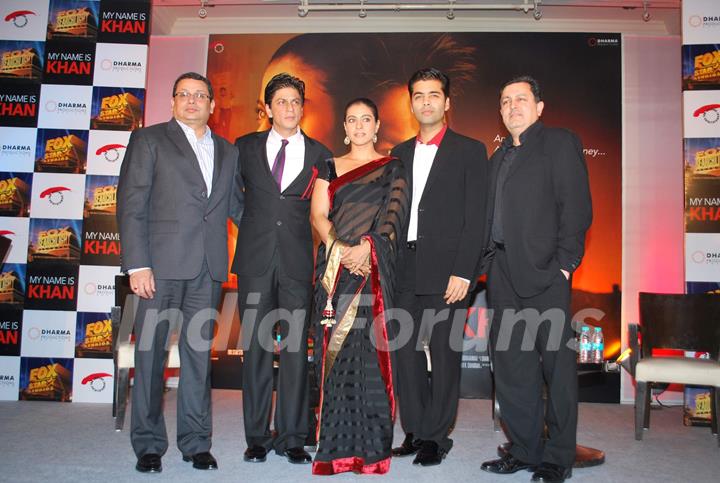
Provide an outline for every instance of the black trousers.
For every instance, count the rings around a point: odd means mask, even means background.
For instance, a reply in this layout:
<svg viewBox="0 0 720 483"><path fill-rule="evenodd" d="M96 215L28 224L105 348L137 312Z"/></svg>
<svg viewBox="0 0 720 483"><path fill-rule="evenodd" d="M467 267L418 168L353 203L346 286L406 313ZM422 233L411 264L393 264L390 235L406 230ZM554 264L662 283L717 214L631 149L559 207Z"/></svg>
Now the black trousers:
<svg viewBox="0 0 720 483"><path fill-rule="evenodd" d="M164 389L164 371L167 357L166 344L172 323L176 323L178 318L167 319L171 309L182 315L178 342L181 365L177 399L177 444L184 456L209 451L211 445L212 423L211 411L210 350L215 321L202 313L193 319L199 312L209 308L216 309L221 297L221 283L212 280L205 265L202 272L193 280L155 280L156 292L153 299L140 299L135 319L136 344L135 349L135 371L131 412L131 442L137 457L150 453L164 454L168 447L167 433L162 408Z"/></svg>
<svg viewBox="0 0 720 483"><path fill-rule="evenodd" d="M570 301L571 282L559 271L551 286L537 296L521 297L514 291L509 275L505 250L497 250L488 275L488 300L493 316L490 334L496 397L499 403L501 417L512 444L511 453L520 460L534 464L549 462L570 468L575 460L578 402L576 351L570 347L575 336L571 326ZM526 309L527 319L513 324L512 314ZM552 321L532 317L539 313L554 317ZM546 401L542 400L544 386L548 387ZM543 439L545 426L548 431L548 440Z"/></svg>
<svg viewBox="0 0 720 483"><path fill-rule="evenodd" d="M247 446L258 445L281 452L289 448L304 446L309 425L307 335L311 296L311 280L299 281L288 277L277 262L273 262L267 273L257 277L238 276L239 306L242 325L242 342L244 351L243 368L243 415ZM275 437L270 433L273 393L273 357L274 329L277 324L281 338L279 358L279 370L274 421Z"/></svg>
<svg viewBox="0 0 720 483"><path fill-rule="evenodd" d="M396 319L391 321L392 337L398 342L404 342L403 334L411 334L408 342L402 345L395 352L394 367L396 392L402 427L406 434L411 433L418 439L435 441L444 451L449 451L453 442L448 436L452 430L456 420L459 397L463 333L467 312L469 297L449 305L445 301L442 294L420 295L415 294L416 259L415 252L407 250L405 254L405 266L400 276L396 298L396 307L410 315L412 320L405 321ZM423 340L428 342L432 369L430 378L427 371L427 358L423 349Z"/></svg>

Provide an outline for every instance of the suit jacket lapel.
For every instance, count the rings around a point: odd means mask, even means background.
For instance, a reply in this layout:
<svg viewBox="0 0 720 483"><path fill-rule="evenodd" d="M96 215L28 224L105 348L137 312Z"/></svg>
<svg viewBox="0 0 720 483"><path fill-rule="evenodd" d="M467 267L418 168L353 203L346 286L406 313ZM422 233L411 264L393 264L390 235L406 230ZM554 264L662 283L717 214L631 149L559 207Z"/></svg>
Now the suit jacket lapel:
<svg viewBox="0 0 720 483"><path fill-rule="evenodd" d="M426 193L437 178L439 172L443 169L443 165L451 158L451 153L453 145L453 137L454 133L448 128L439 146L433 161L421 198Z"/></svg>
<svg viewBox="0 0 720 483"><path fill-rule="evenodd" d="M309 171L316 160L317 155L316 151L317 143L306 135L305 133L301 131L304 141L305 148L303 165L303 169L298 175L284 191L285 192L289 191L294 188L296 184L300 183L301 185L304 180L303 174Z"/></svg>
<svg viewBox="0 0 720 483"><path fill-rule="evenodd" d="M214 193L223 163L224 157L224 152L221 144L213 133L212 137L214 146L213 174L212 181L212 192Z"/></svg>
<svg viewBox="0 0 720 483"><path fill-rule="evenodd" d="M413 171L415 139L413 138L405 143L400 153L400 158L405 168L407 178L409 187L410 193L412 193L413 180Z"/></svg>
<svg viewBox="0 0 720 483"><path fill-rule="evenodd" d="M269 130L259 133L254 144L254 151L249 158L255 160L261 164L260 170L266 174L266 179L268 183L272 184L275 190L279 190L272 174L267 155L267 146L266 148L267 141L270 131Z"/></svg>
<svg viewBox="0 0 720 483"><path fill-rule="evenodd" d="M197 157L194 152L181 127L177 123L176 119L171 119L167 125L167 130L168 136L184 156L183 157L188 163L190 167L196 174L203 185L205 184L203 175L198 162Z"/></svg>

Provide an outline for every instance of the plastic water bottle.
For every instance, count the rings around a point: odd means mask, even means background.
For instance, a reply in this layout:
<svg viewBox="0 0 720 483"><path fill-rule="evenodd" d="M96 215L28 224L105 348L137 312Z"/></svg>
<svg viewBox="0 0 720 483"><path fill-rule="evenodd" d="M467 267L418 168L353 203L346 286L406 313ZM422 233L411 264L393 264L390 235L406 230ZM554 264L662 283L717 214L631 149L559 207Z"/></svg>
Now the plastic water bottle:
<svg viewBox="0 0 720 483"><path fill-rule="evenodd" d="M604 358L603 356L604 350L604 338L601 327L595 327L592 336L591 344L592 348L592 354L591 358L593 363L602 363Z"/></svg>
<svg viewBox="0 0 720 483"><path fill-rule="evenodd" d="M586 325L583 325L579 337L579 342L578 363L586 363L590 362L591 352L590 327Z"/></svg>

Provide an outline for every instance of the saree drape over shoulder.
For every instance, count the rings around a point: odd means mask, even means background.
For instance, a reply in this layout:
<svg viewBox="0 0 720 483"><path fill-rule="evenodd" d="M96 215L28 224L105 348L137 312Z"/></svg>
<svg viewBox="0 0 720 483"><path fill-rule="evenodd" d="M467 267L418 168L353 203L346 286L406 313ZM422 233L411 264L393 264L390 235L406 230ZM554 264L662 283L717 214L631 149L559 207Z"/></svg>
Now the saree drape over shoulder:
<svg viewBox="0 0 720 483"><path fill-rule="evenodd" d="M318 430L318 448L312 468L313 474L332 474L351 471L358 473L385 473L389 470L395 406L385 311L391 308L398 242L409 207L409 192L404 168L397 158L385 157L370 162L336 178L333 159L318 165L319 177L329 181L330 219L333 225L327 243L319 246L317 258L313 320L317 325L318 340L316 344L321 388ZM353 275L340 264L341 248L358 244L363 239L367 239L371 247L371 273L366 277Z"/></svg>

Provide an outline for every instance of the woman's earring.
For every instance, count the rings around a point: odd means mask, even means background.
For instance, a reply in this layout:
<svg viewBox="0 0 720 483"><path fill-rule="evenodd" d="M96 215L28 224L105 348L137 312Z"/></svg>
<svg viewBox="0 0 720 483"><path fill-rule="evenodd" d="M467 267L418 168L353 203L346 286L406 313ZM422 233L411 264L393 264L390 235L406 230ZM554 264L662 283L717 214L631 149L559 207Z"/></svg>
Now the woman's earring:
<svg viewBox="0 0 720 483"><path fill-rule="evenodd" d="M373 143L377 143L378 137L377 139L377 134L375 134L372 139Z"/></svg>
<svg viewBox="0 0 720 483"><path fill-rule="evenodd" d="M348 136L346 136L343 141L345 145L349 145L350 144L350 140Z"/></svg>

